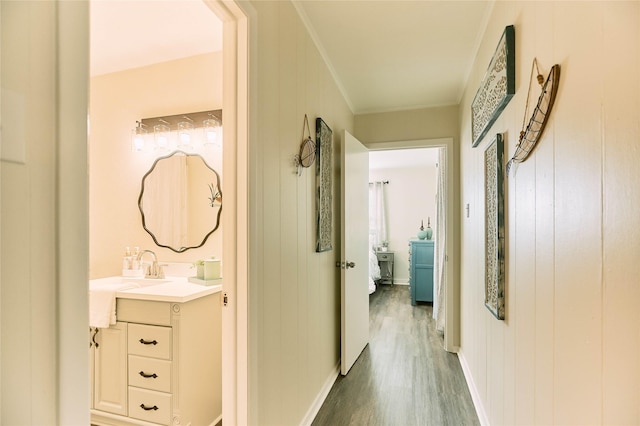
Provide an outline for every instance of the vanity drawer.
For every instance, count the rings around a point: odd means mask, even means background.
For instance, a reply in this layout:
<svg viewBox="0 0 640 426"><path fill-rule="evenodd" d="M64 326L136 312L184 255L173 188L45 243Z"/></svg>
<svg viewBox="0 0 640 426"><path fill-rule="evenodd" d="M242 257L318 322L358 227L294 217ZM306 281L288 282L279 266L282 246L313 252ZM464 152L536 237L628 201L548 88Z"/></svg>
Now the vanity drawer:
<svg viewBox="0 0 640 426"><path fill-rule="evenodd" d="M116 309L118 321L150 324L171 326L171 308L170 303L166 302L151 301L130 299L117 298L117 307Z"/></svg>
<svg viewBox="0 0 640 426"><path fill-rule="evenodd" d="M133 387L129 387L128 397L129 409L129 417L137 419L169 426L171 419L171 394L137 388Z"/></svg>
<svg viewBox="0 0 640 426"><path fill-rule="evenodd" d="M171 392L171 361L137 356L133 355L129 355L128 360L128 385L132 386L164 392Z"/></svg>
<svg viewBox="0 0 640 426"><path fill-rule="evenodd" d="M171 359L171 337L172 331L171 327L155 326L151 325L128 323L128 337L127 346L129 355L138 355L146 357L150 357L169 360Z"/></svg>

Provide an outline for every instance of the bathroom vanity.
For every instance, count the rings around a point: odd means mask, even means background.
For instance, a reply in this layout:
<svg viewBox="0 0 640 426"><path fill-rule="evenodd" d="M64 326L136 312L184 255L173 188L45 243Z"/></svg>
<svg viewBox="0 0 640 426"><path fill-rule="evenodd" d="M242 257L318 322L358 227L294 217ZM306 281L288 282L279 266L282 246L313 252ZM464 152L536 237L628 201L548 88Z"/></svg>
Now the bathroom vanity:
<svg viewBox="0 0 640 426"><path fill-rule="evenodd" d="M106 328L91 328L90 340L92 389L91 423L95 425L212 425L221 420L221 286L203 286L190 283L183 277L175 277L116 292L116 324ZM112 282L120 277L91 280L91 287Z"/></svg>

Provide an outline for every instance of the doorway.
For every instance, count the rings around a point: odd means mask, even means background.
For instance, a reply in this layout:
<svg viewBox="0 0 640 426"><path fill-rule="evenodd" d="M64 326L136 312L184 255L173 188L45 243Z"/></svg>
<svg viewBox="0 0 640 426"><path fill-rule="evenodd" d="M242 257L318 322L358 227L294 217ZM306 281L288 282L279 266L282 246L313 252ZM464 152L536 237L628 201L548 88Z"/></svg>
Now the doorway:
<svg viewBox="0 0 640 426"><path fill-rule="evenodd" d="M378 169L370 174L370 181L386 182L387 192L394 191L395 198L389 201L397 203L404 199L426 196L431 198L428 203L417 204L418 209L423 208L423 217L413 218L407 216L415 213L402 211L395 220L400 230L399 235L389 238L389 247L394 250L394 272L393 283L408 284L409 274L408 239L416 239L420 226L426 229L429 223L433 229L433 239L437 241L434 256L434 280L433 303L439 330L444 333L444 349L450 352L456 352L455 338L456 334L456 321L452 320L456 314L452 286L456 279L453 275L454 267L448 260L447 251L455 250L454 244L448 246L446 241L453 241L452 212L454 198L450 191L452 176L452 160L449 152L452 147L453 138L444 139L377 143L368 145L372 160L372 169ZM422 163L422 167L430 167L433 173L423 179L432 179L432 184L423 189L409 177L401 174L410 174L409 169L416 166L415 162L421 150L426 156ZM395 188L392 179L388 177L390 172L397 175ZM410 160L402 160L404 154L413 152L417 155L409 156ZM399 253L397 260L395 254L396 248ZM376 156L381 159L377 163ZM389 166L389 171L383 171Z"/></svg>
<svg viewBox="0 0 640 426"><path fill-rule="evenodd" d="M120 275L124 247L151 249L162 263L169 263L164 269L166 276L192 276L196 270L190 268L195 261L213 256L223 257L223 225L214 232L207 234L213 227L209 221L198 235L187 234L183 226L176 244L166 242L163 228L144 228L137 205L143 177L157 165L156 161L176 150L184 151L188 155L174 158L180 160L179 167L171 168L170 184L166 181L158 185L166 199L171 191L186 193L187 175L198 178L198 187L206 191L211 184L211 205L197 204L202 209L186 211L184 198L176 197L169 203L183 207L181 211L166 222L175 230L177 223L189 221L189 231L193 231L193 224L207 220L214 205L214 177L204 174L188 160L201 159L219 175L224 177L223 158L224 141L208 141L203 122L215 118L198 112L223 109L222 23L204 2L135 2L95 2L91 4L91 39L90 118L92 126L89 136L90 224L90 279ZM185 134L176 134L177 123L169 118L181 115L185 123L191 123L189 146L180 146ZM168 146L163 148L153 128L162 121L169 120ZM136 122L148 119L143 146L138 146ZM216 415L220 413L220 391L213 397ZM219 361L220 354L210 356L216 361L207 360L207 366ZM220 378L207 381L221 387ZM214 352L220 353L225 345L219 344ZM225 211L234 212L233 207L225 205ZM226 196L225 182L222 178L221 186ZM193 247L183 253L178 251L184 247ZM207 200L200 192L197 200ZM127 396L118 395L118 403ZM159 241L172 249L160 247ZM216 320L217 329L223 326Z"/></svg>
<svg viewBox="0 0 640 426"><path fill-rule="evenodd" d="M59 2L56 23L59 38L58 67L59 96L65 101L58 103L57 132L60 137L61 154L58 160L62 172L58 185L65 190L58 196L60 216L57 226L64 231L57 247L66 248L58 253L59 275L58 310L61 314L56 325L57 338L53 346L58 352L58 416L63 424L88 423L88 404L77 405L79 401L87 400L88 368L79 372L78 366L85 366L86 330L85 324L88 319L87 274L88 253L86 243L88 223L87 165L87 127L79 124L86 122L88 107L89 50L86 42L89 38L89 4L81 2ZM250 5L218 0L203 0L218 18L223 21L224 69L223 102L225 135L236 142L231 149L225 149L223 180L235 189L235 194L227 197L223 222L225 240L234 242L224 246L225 274L230 284L223 289L230 299L223 312L223 338L228 344L223 346L223 387L225 395L223 402L223 414L227 424L248 424L248 294L247 290L250 273L248 263L248 225L250 218L243 213L249 211L248 168L252 162L248 151L249 135L256 128L255 119L250 120L248 95L249 71L249 55L256 56L255 51L249 52L250 39L255 41L255 33L249 31L249 20L255 20L255 13Z"/></svg>

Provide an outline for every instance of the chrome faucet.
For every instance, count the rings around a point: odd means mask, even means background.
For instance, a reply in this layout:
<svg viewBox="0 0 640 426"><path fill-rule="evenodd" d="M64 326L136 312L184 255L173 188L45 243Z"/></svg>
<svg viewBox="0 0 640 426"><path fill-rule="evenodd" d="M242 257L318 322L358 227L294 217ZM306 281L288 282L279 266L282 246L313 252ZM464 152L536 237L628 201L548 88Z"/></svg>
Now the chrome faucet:
<svg viewBox="0 0 640 426"><path fill-rule="evenodd" d="M153 258L152 264L148 266L145 276L145 278L164 279L165 277L164 272L162 266L158 264L156 255L153 251L149 250L143 250L138 254L137 259L139 263L145 253L151 254Z"/></svg>

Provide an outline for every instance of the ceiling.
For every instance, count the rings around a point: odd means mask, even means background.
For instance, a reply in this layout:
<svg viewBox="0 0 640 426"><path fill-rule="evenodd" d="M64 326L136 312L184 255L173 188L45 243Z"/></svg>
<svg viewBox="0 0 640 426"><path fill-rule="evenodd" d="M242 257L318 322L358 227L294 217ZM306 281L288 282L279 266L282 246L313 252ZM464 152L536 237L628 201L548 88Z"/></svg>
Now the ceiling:
<svg viewBox="0 0 640 426"><path fill-rule="evenodd" d="M314 1L297 0L295 4L320 48L352 110L356 114L449 105L455 105L459 103L494 1L379 0L333 1L326 0Z"/></svg>
<svg viewBox="0 0 640 426"><path fill-rule="evenodd" d="M329 67L352 111L357 114L459 104L460 100L494 1L378 0L294 0L294 4ZM97 75L151 64L221 49L221 23L201 0L91 0L91 74Z"/></svg>
<svg viewBox="0 0 640 426"><path fill-rule="evenodd" d="M410 149L387 150L377 151L369 151L369 169L377 170L382 169L411 168L416 167L422 168L427 167L435 167L438 160L438 148L415 148Z"/></svg>
<svg viewBox="0 0 640 426"><path fill-rule="evenodd" d="M90 0L90 63L91 75L99 75L210 52L222 50L222 23L201 0Z"/></svg>

